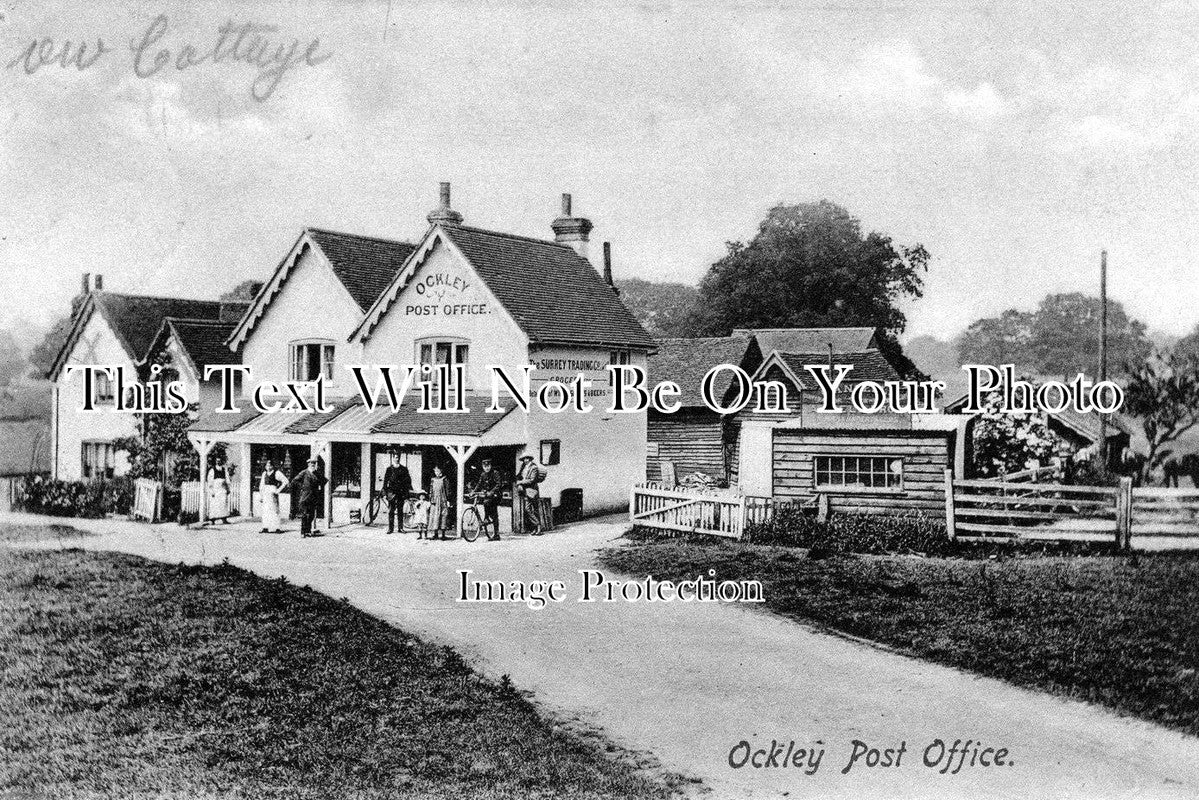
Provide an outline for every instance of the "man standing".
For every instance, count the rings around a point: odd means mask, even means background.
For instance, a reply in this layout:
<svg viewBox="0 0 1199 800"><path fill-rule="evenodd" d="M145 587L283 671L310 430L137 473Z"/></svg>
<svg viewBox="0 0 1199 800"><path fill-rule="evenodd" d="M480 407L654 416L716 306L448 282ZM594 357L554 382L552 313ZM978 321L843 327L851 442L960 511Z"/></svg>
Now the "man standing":
<svg viewBox="0 0 1199 800"><path fill-rule="evenodd" d="M395 532L397 516L399 520L399 529L403 533L403 506L411 491L412 485L410 474L406 467L401 464L399 454L393 450L391 454L391 464L386 468L383 479L382 489L388 501L389 506L388 517L388 534Z"/></svg>
<svg viewBox="0 0 1199 800"><path fill-rule="evenodd" d="M539 484L541 480L540 468L536 465L534 456L526 454L521 457L521 464L516 481L517 489L520 493L523 510L522 520L525 530L537 537L543 534L543 525L541 517Z"/></svg>
<svg viewBox="0 0 1199 800"><path fill-rule="evenodd" d="M494 470L491 458L483 458L482 463L482 470L471 489L471 493L478 494L485 513L486 521L490 523L491 531L488 538L493 541L501 539L498 532L499 523L498 512L499 502L503 492L505 482L498 472Z"/></svg>
<svg viewBox="0 0 1199 800"><path fill-rule="evenodd" d="M312 529L317 510L323 499L323 488L326 482L325 477L320 474L318 458L313 457L308 460L306 469L297 474L289 484L287 491L297 493L301 514L301 536L305 538L315 535Z"/></svg>

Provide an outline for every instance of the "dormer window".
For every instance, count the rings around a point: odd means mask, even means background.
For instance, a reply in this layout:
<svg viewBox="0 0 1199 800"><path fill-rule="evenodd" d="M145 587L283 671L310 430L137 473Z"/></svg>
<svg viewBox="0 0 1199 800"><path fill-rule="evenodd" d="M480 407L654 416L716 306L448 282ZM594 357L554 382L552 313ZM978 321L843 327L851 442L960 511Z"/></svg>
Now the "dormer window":
<svg viewBox="0 0 1199 800"><path fill-rule="evenodd" d="M326 382L332 382L334 378L334 364L335 346L330 341L311 341L295 342L291 344L290 380L309 382L323 376Z"/></svg>

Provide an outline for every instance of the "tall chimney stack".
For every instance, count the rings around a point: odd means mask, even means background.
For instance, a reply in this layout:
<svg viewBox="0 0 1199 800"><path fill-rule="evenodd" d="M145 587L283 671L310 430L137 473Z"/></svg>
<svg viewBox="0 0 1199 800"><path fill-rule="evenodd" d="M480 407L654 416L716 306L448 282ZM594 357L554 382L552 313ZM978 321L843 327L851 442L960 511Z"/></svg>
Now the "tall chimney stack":
<svg viewBox="0 0 1199 800"><path fill-rule="evenodd" d="M555 242L569 244L581 257L589 260L588 249L589 234L593 226L589 219L572 216L572 199L570 193L563 193L561 204L561 216L554 220L551 226L555 234Z"/></svg>
<svg viewBox="0 0 1199 800"><path fill-rule="evenodd" d="M81 283L80 294L85 295L90 291L90 280L91 276L90 273L83 273L81 277Z"/></svg>
<svg viewBox="0 0 1199 800"><path fill-rule="evenodd" d="M463 219L462 215L451 208L451 184L447 182L440 182L440 204L426 216L430 225L444 225L455 226L461 224Z"/></svg>
<svg viewBox="0 0 1199 800"><path fill-rule="evenodd" d="M103 278L102 274L98 273L94 275L94 291L103 291Z"/></svg>

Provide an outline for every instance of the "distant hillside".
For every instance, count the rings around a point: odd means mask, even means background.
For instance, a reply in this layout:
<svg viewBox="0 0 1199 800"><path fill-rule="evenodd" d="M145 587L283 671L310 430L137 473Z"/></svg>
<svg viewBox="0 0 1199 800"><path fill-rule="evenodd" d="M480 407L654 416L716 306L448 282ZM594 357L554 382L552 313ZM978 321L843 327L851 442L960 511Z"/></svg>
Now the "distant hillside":
<svg viewBox="0 0 1199 800"><path fill-rule="evenodd" d="M695 287L680 283L656 283L636 278L615 282L620 292L620 298L646 330L656 338L686 337L687 318L698 298L698 291Z"/></svg>
<svg viewBox="0 0 1199 800"><path fill-rule="evenodd" d="M51 383L47 381L39 381L29 384L0 388L0 420L6 421L49 420L51 403Z"/></svg>
<svg viewBox="0 0 1199 800"><path fill-rule="evenodd" d="M934 379L944 381L947 387L943 397L943 403L951 401L965 393L967 386L965 375L960 368L960 362L955 344L941 340L931 336L920 336L912 339L903 346L904 353L918 368Z"/></svg>

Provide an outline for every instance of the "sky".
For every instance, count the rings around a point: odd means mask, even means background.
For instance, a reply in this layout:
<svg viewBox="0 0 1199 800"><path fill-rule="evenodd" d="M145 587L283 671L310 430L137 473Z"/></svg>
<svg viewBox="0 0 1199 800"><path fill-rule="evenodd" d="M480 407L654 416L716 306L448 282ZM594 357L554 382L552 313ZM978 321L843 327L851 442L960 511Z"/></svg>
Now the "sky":
<svg viewBox="0 0 1199 800"><path fill-rule="evenodd" d="M0 5L0 271L0 326L46 325L66 311L82 272L101 273L110 291L213 298L243 279L266 279L305 225L415 241L423 232L441 180L453 183L453 205L471 225L548 238L562 192L573 193L576 213L594 222L593 241L611 240L616 277L696 283L730 240L748 240L771 205L829 198L899 244L923 243L932 255L923 298L905 305L909 335L949 338L974 320L1012 307L1029 309L1048 292L1097 291L1099 251L1109 250L1110 294L1155 330L1180 336L1199 325L1199 11L1194 4L934 2L491 3L449 2L56 3L15 1ZM212 49L227 21L275 26L263 36L301 54L315 38L314 61L291 68L265 100L252 94L259 68L226 58L177 70L175 62L187 44L199 56ZM84 70L22 58L33 42L49 56L99 37L109 50ZM171 60L152 75L137 75L134 48L161 14L165 27L141 60L144 73L162 48Z"/></svg>

